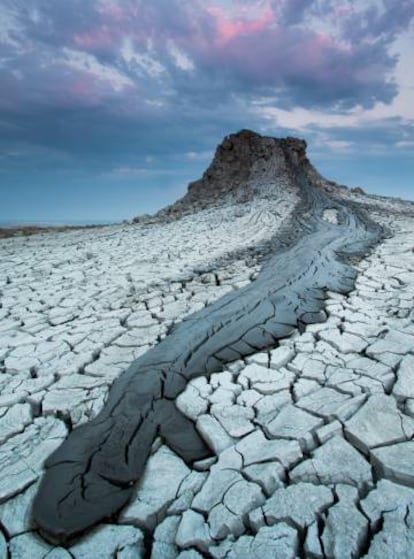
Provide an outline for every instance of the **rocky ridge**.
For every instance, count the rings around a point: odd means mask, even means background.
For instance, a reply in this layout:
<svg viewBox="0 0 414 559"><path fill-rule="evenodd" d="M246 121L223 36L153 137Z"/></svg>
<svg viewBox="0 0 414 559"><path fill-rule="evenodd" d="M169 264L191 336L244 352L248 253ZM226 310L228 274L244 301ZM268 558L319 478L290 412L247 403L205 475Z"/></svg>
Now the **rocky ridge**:
<svg viewBox="0 0 414 559"><path fill-rule="evenodd" d="M299 142L293 152L283 151L281 174L268 171L264 193L240 204L231 195L223 206L200 208L195 219L190 213L167 223L106 228L98 232L72 232L2 240L1 245L1 333L0 462L0 556L11 557L145 557L214 557L241 558L277 555L281 557L407 557L412 555L414 538L411 517L414 481L412 450L414 396L410 387L413 355L414 217L411 204L353 193L321 181L310 198L302 196L310 180ZM192 463L167 446L165 436L153 440L144 474L124 511L64 547L49 544L38 536L31 512L42 471L42 463L76 425L84 425L101 411L113 379L137 356L162 345L182 320L196 312L207 312L227 293L232 300L243 299L243 288L251 286L280 236L287 242L292 228L304 237L313 233L309 217L314 211L327 237L354 227L345 220L361 207L388 232L371 254L358 258L356 286L335 284L323 295L324 321L304 324L303 329L235 361L228 358L219 372L189 380L175 400L176 404L212 451L210 458ZM282 274L268 265L273 285ZM307 213L307 229L298 218ZM245 249L261 246L256 254ZM254 173L248 174L254 190Z"/></svg>

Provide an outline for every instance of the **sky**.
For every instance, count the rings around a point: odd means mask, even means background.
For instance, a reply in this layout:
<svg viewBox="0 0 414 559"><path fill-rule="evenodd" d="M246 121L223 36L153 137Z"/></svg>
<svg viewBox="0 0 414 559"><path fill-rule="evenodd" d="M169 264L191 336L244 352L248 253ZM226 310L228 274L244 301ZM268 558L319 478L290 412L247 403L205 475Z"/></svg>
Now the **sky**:
<svg viewBox="0 0 414 559"><path fill-rule="evenodd" d="M7 0L0 0L0 223L70 223L115 222L160 209L185 194L188 182L199 178L212 159L215 148L227 134L246 128L275 137L291 135L306 139L311 160L325 176L347 186L360 186L370 193L414 199L414 0Z"/></svg>

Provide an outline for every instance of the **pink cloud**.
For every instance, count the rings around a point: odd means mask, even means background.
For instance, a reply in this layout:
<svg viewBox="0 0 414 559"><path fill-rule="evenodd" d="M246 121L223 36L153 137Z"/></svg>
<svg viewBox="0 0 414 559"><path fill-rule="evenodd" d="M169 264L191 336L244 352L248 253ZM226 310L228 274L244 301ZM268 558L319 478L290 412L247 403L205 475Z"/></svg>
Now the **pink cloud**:
<svg viewBox="0 0 414 559"><path fill-rule="evenodd" d="M224 9L216 5L208 7L207 11L215 20L217 32L217 44L225 43L234 39L241 35L256 33L268 27L274 20L274 14L270 6L266 7L262 14L255 17L251 17L251 10L245 6L240 9L237 13L231 14L227 13Z"/></svg>
<svg viewBox="0 0 414 559"><path fill-rule="evenodd" d="M94 86L94 82L93 77L85 73L84 75L78 76L75 80L70 86L69 90L76 97L88 103L88 104L95 100L96 102L96 89Z"/></svg>
<svg viewBox="0 0 414 559"><path fill-rule="evenodd" d="M332 39L331 36L325 33L317 33L313 38L313 40L315 44L316 45L322 49L327 48L334 48L337 46L336 45Z"/></svg>
<svg viewBox="0 0 414 559"><path fill-rule="evenodd" d="M77 103L86 106L96 106L101 104L104 100L112 97L120 93L115 84L109 80L98 79L94 74L86 72L78 72L72 79L68 86L67 91L69 95L65 96L65 100L69 105L75 99ZM127 86L123 88L123 95L126 89L131 90L132 86Z"/></svg>
<svg viewBox="0 0 414 559"><path fill-rule="evenodd" d="M101 27L84 32L80 33L76 33L73 38L76 45L85 49L89 49L104 48L112 46L113 40L112 31L106 26L101 26Z"/></svg>
<svg viewBox="0 0 414 559"><path fill-rule="evenodd" d="M119 4L112 2L107 2L101 7L100 12L108 16L112 19L120 21L121 20L125 19L126 15L123 9Z"/></svg>
<svg viewBox="0 0 414 559"><path fill-rule="evenodd" d="M64 87L60 87L55 91L54 98L54 103L61 108L73 107L74 103L79 107L95 107L99 106L104 98L99 86L91 75L86 72L82 73L77 73L76 75L66 76L60 85L64 82Z"/></svg>
<svg viewBox="0 0 414 559"><path fill-rule="evenodd" d="M336 6L334 9L337 16L345 17L349 15L355 11L353 6L349 4L343 4L345 5Z"/></svg>

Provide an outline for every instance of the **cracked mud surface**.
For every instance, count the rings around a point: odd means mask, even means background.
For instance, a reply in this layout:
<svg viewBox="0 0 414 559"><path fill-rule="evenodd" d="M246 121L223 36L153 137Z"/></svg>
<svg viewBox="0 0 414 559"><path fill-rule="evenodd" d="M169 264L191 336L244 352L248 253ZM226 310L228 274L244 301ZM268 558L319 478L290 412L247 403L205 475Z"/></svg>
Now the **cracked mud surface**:
<svg viewBox="0 0 414 559"><path fill-rule="evenodd" d="M36 531L31 510L44 471L43 463L76 426L86 430L91 419L104 417L113 397L107 393L114 380L136 357L135 367L165 346L182 356L182 348L168 342L178 332L193 328L193 312L212 314L224 304L247 296L276 263L270 259L262 266L258 258L227 259L225 255L240 248L250 237L246 223L254 223L265 209L252 203L227 229L233 231L234 246L212 226L210 239L205 239L214 211L200 213L196 224L187 217L187 234L181 221L161 226L110 227L97 232L75 232L9 239L1 241L1 278L0 511L0 557L69 558L112 557L121 558L244 558L270 556L293 558L410 557L414 550L414 321L414 217L398 203L367 199L363 203L371 203L371 218L385 226L390 234L354 266L358 274L352 291L340 294L336 283L324 294L325 321L308 325L289 336L239 359L228 359L221 371L207 375L196 368L176 388L172 382L163 390L169 404L159 412L167 426L182 417L184 428L158 430L150 420L151 435L139 484L128 486L128 470L115 488L117 492L128 491L129 502L117 516L107 519L85 535L62 546L47 543ZM272 238L295 202L293 191L281 218L273 217L268 228L258 228L263 238ZM328 231L343 227L336 213L323 210L321 226ZM128 411L136 421L141 409L140 393L131 391ZM89 499L107 497L113 489L114 478L107 472L108 495L101 486ZM215 270L206 271L206 257L197 253L198 241L207 247ZM174 436L180 432L192 433L189 445ZM233 209L225 208L224 229ZM154 268L163 270L154 286ZM123 444L122 431L117 431L117 439Z"/></svg>

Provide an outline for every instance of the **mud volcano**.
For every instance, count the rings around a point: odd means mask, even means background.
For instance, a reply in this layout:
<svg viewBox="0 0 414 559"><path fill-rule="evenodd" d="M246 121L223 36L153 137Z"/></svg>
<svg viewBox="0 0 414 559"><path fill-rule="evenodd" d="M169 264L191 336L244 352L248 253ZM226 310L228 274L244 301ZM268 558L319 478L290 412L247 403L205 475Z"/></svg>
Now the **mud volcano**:
<svg viewBox="0 0 414 559"><path fill-rule="evenodd" d="M156 216L152 221L164 223L226 204L244 206L254 200L270 200L286 192L291 193L289 216L273 237L260 244L261 269L254 281L195 312L173 327L166 337L130 365L113 384L103 410L91 421L74 429L63 443L46 461L44 475L33 506L34 521L43 536L52 542L65 542L113 515L128 503L143 473L154 439L158 436L188 464L215 454L191 421L178 410L174 401L192 379L222 371L228 364L269 348L275 348L280 340L309 325L326 320L324 308L327 290L344 294L353 289L356 272L351 266L382 238L383 229L371 220L360 206L341 194L341 188L321 177L307 159L305 142L294 138L278 139L266 137L245 130L225 138L217 149L214 159L201 180L191 184L185 197Z"/></svg>

